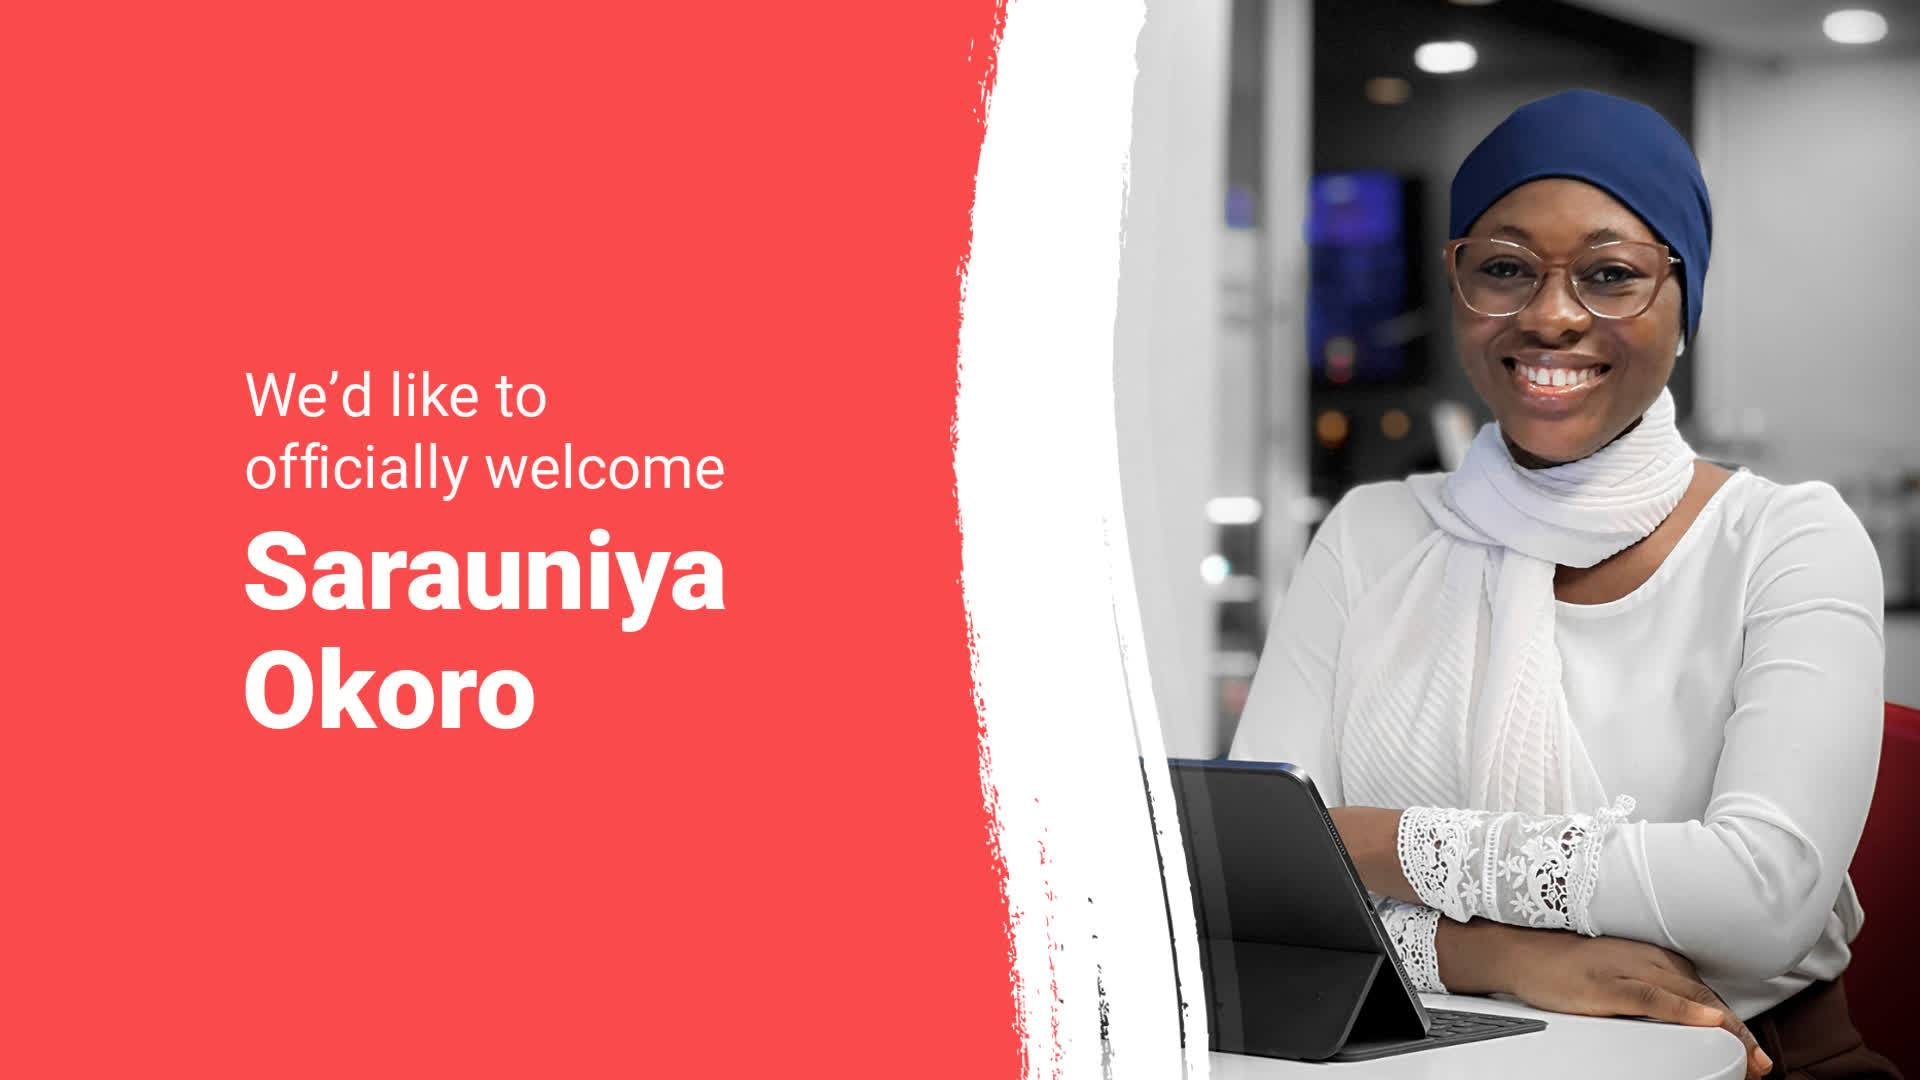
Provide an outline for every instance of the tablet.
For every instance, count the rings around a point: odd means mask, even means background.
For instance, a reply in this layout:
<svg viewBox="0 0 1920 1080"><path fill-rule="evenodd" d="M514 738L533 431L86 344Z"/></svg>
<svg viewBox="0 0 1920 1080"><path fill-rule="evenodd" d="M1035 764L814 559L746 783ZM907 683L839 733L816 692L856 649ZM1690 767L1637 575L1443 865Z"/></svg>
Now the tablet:
<svg viewBox="0 0 1920 1080"><path fill-rule="evenodd" d="M1214 1050L1300 1060L1360 1060L1543 1030L1544 1020L1426 1008L1413 990L1311 779L1295 765L1257 762L1173 760L1169 762L1198 923L1211 1044Z"/></svg>

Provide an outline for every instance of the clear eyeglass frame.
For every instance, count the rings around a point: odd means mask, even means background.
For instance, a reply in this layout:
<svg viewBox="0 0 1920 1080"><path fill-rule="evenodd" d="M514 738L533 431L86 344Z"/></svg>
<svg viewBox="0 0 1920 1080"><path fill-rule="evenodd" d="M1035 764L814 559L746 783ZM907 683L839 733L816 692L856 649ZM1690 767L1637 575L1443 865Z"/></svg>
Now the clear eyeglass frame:
<svg viewBox="0 0 1920 1080"><path fill-rule="evenodd" d="M1583 294L1570 271L1567 275L1567 287L1581 307L1598 319L1631 319L1646 314L1675 267L1684 261L1663 244L1638 241L1611 241L1593 246L1572 259L1549 261L1517 242L1493 238L1469 237L1450 240L1443 251L1447 273L1455 295L1468 310L1486 317L1510 317L1523 311L1538 297L1552 270L1570 269L1573 263L1610 248L1633 247L1658 250L1661 255L1660 267L1641 306L1631 313L1611 314L1595 310ZM1475 306L1468 298L1458 273L1457 256L1460 249L1470 243L1488 243L1511 249L1529 258L1541 271L1523 300L1510 311L1487 311Z"/></svg>

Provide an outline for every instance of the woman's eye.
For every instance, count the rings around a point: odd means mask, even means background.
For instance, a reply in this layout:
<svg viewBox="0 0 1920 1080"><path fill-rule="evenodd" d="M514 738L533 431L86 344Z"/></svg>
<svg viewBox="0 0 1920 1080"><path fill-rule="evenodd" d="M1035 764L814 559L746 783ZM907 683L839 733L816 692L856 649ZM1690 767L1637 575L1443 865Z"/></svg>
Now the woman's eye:
<svg viewBox="0 0 1920 1080"><path fill-rule="evenodd" d="M1490 278L1506 280L1532 276L1531 268L1521 260L1513 259L1496 259L1482 264L1478 272L1482 275Z"/></svg>
<svg viewBox="0 0 1920 1080"><path fill-rule="evenodd" d="M1591 284L1602 286L1615 286L1627 284L1645 276L1628 264L1605 264L1588 269L1582 276L1585 281Z"/></svg>

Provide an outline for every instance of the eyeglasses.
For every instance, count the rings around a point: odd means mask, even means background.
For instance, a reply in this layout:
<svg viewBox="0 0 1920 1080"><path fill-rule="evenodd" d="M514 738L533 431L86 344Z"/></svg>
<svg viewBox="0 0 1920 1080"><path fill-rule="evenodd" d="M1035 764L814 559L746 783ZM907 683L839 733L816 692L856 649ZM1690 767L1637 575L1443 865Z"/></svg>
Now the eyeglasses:
<svg viewBox="0 0 1920 1080"><path fill-rule="evenodd" d="M1683 261L1662 244L1630 241L1616 241L1597 245L1570 260L1548 262L1519 243L1487 237L1451 240L1445 250L1449 276L1460 299L1468 309L1483 316L1502 317L1520 313L1537 297L1550 270L1565 266L1573 297L1591 314L1606 319L1631 319L1647 312L1672 268Z"/></svg>

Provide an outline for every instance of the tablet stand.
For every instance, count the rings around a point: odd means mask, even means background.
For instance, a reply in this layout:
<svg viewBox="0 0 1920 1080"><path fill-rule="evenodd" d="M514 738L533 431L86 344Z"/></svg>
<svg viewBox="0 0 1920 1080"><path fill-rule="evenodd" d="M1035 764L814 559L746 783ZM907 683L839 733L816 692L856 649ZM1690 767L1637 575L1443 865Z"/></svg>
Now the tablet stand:
<svg viewBox="0 0 1920 1080"><path fill-rule="evenodd" d="M1420 1037L1424 1026L1401 990L1388 958L1381 954L1303 946L1227 940L1207 940L1203 952L1203 967L1211 1010L1209 1019L1214 1049L1227 1052L1302 1060L1323 1060L1336 1054L1352 1039Z"/></svg>

